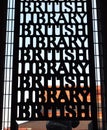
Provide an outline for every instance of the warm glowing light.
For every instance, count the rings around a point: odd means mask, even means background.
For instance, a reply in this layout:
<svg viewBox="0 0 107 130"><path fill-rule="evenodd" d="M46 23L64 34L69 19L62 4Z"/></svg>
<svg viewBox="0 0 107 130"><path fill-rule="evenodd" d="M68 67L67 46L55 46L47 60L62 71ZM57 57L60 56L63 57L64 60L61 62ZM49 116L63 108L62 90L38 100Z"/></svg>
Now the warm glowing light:
<svg viewBox="0 0 107 130"><path fill-rule="evenodd" d="M102 112L99 112L97 113L98 119L102 119Z"/></svg>

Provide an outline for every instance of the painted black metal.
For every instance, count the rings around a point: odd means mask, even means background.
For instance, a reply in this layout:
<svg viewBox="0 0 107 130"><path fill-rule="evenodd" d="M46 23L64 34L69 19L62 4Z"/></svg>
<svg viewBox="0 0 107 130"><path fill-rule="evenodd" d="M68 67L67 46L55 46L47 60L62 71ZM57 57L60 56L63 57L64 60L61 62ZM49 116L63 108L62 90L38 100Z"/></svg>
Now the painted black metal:
<svg viewBox="0 0 107 130"><path fill-rule="evenodd" d="M6 31L6 19L7 9L6 11L7 5L7 0L1 0L0 3L0 128L1 130L2 122L2 117L3 103L3 87L4 81L3 83L4 79L4 64L5 58L4 60L5 54L5 45Z"/></svg>
<svg viewBox="0 0 107 130"><path fill-rule="evenodd" d="M87 13L89 13L88 18L89 23L88 21L89 29L88 27L89 31L89 42L90 54L89 52L90 61L91 65L90 63L90 72L91 80L90 84L91 88L91 96L94 100L91 101L92 105L91 110L92 108L92 112L93 122L92 120L93 124L93 130L96 130L94 129L98 130L97 121L97 111L96 96L96 91L95 76L95 70L92 68L95 66L94 61L94 50L93 37L92 28L93 30L92 23L92 12L89 10L93 8L92 7L91 0L89 0L87 6L88 4L87 8L89 12Z"/></svg>
<svg viewBox="0 0 107 130"><path fill-rule="evenodd" d="M17 73L18 67L16 63L17 63L18 55L18 50L17 52L18 44L17 44L19 41L18 35L19 31L19 21L20 21L19 17L19 13L20 5L19 1L16 0L15 3L15 23L14 38L14 45L13 60L14 61L13 68L13 76L12 91L12 102L11 117L11 130L18 130L18 126L16 120L15 119L17 112L16 114L17 109L16 111L17 99L17 95L16 97L17 94L16 87L18 83L18 81L16 80L18 76Z"/></svg>
<svg viewBox="0 0 107 130"><path fill-rule="evenodd" d="M101 30L102 28L101 33L101 37L102 35L101 39L99 39L102 43L102 45L100 49L101 54L103 54L103 57L100 57L101 62L104 68L103 69L101 72L102 76L101 74L101 77L103 81L102 88L102 92L103 92L102 96L104 100L103 101L103 109L104 107L103 114L103 126L104 128L102 129L106 130L107 128L107 79L106 81L107 73L107 12L106 14L107 10L106 5L107 5L107 1L105 0L99 0L97 1L98 3L99 8L100 6L100 10L99 14L100 12L101 26Z"/></svg>
<svg viewBox="0 0 107 130"><path fill-rule="evenodd" d="M95 105L96 103L95 83L94 64L93 42L92 31L91 1L87 1L87 10L85 13L83 5L86 2L82 1L78 4L77 0L76 2L70 2L75 5L75 11L65 2L60 2L61 3L65 3L66 10L65 10L72 19L72 23L70 20L69 24L60 8L59 15L62 15L59 17L59 21L52 18L56 15L54 11L50 13L46 10L45 10L48 18L48 22L42 18L44 15L44 11L40 8L42 0L38 2L36 1L25 1L21 0L16 2L15 39L14 57L13 76L13 83L12 118L12 130L15 129L13 124L15 124L15 120L46 120L50 119L47 115L49 107L54 108L51 119L58 119L56 118L64 119L74 119L78 117L79 120L93 120L94 125L94 129L98 130L97 129L97 116L96 114L97 110ZM75 15L79 13L79 5L81 8L81 3L82 5L81 11L83 14L83 16L88 15L87 17L88 26L83 19L81 14L80 17L81 22L75 19ZM33 13L36 13L38 19L32 19L28 24L26 21L26 17L25 17L28 12L32 15L31 18L33 17ZM45 58L41 57L41 50L48 54L52 51L53 52L51 61L45 54ZM69 101L67 96L65 90L70 92L78 102L74 102L72 95L70 101ZM61 116L59 117L56 116L56 107L61 110ZM26 68L24 63L29 63L30 69L26 73L24 69ZM26 44L25 37L30 37L30 42L26 48L25 42ZM29 94L29 99L25 100L24 91L27 91ZM60 32L59 34L55 32L54 28L59 26L60 24ZM37 96L35 102L33 102L32 95L33 92L35 92ZM56 87L55 80L55 76L60 82L60 86ZM59 89L62 93L59 95L59 99L55 97L56 93ZM91 102L87 102L86 97L89 94L91 94ZM52 76L52 85L49 89L48 81ZM17 92L21 93L21 100L17 101ZM49 33L46 28L53 26L53 31ZM22 13L24 21L20 24L20 13ZM21 12L20 11L20 2L22 3L22 7L27 9ZM58 46L55 41L55 36L60 38ZM37 46L33 45L33 38L36 37ZM30 2L32 2L32 6L37 7L33 11L30 7ZM33 35L30 29L29 31L30 26L32 26L35 32ZM54 55L59 51L60 53L60 59ZM92 116L89 115L89 107L92 107L91 112L92 110ZM20 40L19 42L19 37L22 37L22 45L19 46ZM60 65L57 71L55 68L58 61ZM66 116L63 115L64 111L64 106L68 112L67 112ZM69 66L69 73L64 63L66 62ZM46 70L44 66L45 62L50 68ZM45 36L48 40L47 44L43 45L45 41L44 40ZM44 86L40 82L41 78L44 78ZM76 68L81 65L82 73ZM62 50L64 50L66 56L64 60ZM89 65L90 72L86 71L86 67ZM73 109L77 107L78 116ZM66 43L65 36L69 38L68 43ZM88 27L88 36L85 29L87 25ZM36 72L32 69L34 69L33 62L36 66ZM44 34L41 30L42 27L45 27ZM72 28L71 24L74 24L75 32ZM79 93L83 98L83 102L79 97ZM85 46L87 42L84 41L88 40L88 48ZM89 55L89 60L86 56L86 51ZM20 69L20 74L19 71L19 62L22 67ZM29 81L31 77L32 81L32 87ZM90 80L90 86L88 86L88 77ZM64 78L66 80L66 84L62 83ZM17 115L17 109L19 106L19 115ZM74 81L75 77L77 80L77 86ZM44 97L45 92L47 93L48 97ZM30 114L29 110L29 105L32 110ZM43 1L44 4L52 2ZM65 34L62 29L64 28L63 25L65 26ZM85 38L85 40L81 39L81 35ZM80 39L80 41L76 42L76 38ZM74 50L76 54L75 58L73 54ZM35 61L35 53L38 57ZM35 119L35 113L39 115ZM73 117L69 117L69 113L71 113ZM39 86L35 87L36 81ZM81 113L86 114L83 118ZM22 31L18 29L22 26ZM50 89L54 93L52 94L50 93ZM82 88L81 84L84 84L84 87ZM37 104L37 108L35 108L35 103ZM82 107L85 107L85 110L82 110ZM42 19L42 23L38 20ZM45 9L48 7L45 4ZM70 46L70 43L75 44ZM31 52L32 56L28 54ZM77 43L80 42L81 46ZM81 77L84 79L80 80L80 78ZM82 35L81 33L81 27L82 29ZM53 102L49 99L53 99ZM44 116L42 113L44 110ZM62 23L58 22L61 21L62 19ZM82 64L84 61L85 65ZM67 7L69 12L67 12ZM48 43L50 41L51 45ZM19 52L20 49L21 55ZM63 103L60 101L63 100ZM24 112L25 118L23 115ZM51 68L51 72L49 69ZM69 88L69 84L71 85ZM23 107L25 104L25 108ZM92 118L96 116L96 118ZM59 2L57 1L56 4ZM82 58L81 60L80 55ZM66 45L69 44L69 46ZM26 86L23 85L26 84ZM41 101L39 99L40 97Z"/></svg>

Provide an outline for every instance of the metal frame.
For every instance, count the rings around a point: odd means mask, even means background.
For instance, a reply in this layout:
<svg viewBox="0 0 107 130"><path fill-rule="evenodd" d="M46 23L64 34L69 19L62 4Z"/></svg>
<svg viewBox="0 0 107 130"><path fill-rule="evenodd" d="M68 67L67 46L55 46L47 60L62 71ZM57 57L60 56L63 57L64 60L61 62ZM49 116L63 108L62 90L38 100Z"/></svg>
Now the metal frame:
<svg viewBox="0 0 107 130"><path fill-rule="evenodd" d="M103 84L102 85L102 92L103 102L102 100L103 104L103 126L104 128L102 129L107 130L107 78L106 80L107 76L107 1L105 0L98 0L98 4L97 2L99 9L100 7L100 12L97 12L100 14L101 22L101 26L100 24L101 28L102 38L101 36L102 44L101 52L102 50L101 54L103 51L103 56L100 57L101 63L103 67L103 70L101 71Z"/></svg>
<svg viewBox="0 0 107 130"><path fill-rule="evenodd" d="M3 102L3 87L4 81L3 83L4 79L4 65L5 57L4 59L5 55L5 45L6 31L6 23L7 9L6 11L7 7L7 0L1 0L0 3L0 128L1 130L2 120L2 116Z"/></svg>
<svg viewBox="0 0 107 130"><path fill-rule="evenodd" d="M7 0L1 0L0 3L0 127L1 129L2 121L2 115L3 99L3 87L4 71L4 62L5 46L5 39L6 35L5 37L6 31L6 17L7 9L6 11L7 7L6 9L7 5ZM105 108L107 108L107 86L106 88L107 84L107 79L106 81L107 73L107 23L106 25L107 21L107 9L106 4L107 6L107 1L105 0L99 0L97 1L101 3L97 5L100 5L101 7L101 18L102 22L101 20L102 32L103 48L104 55L103 59L104 71L104 88L103 88L104 90L102 91L105 91L105 95L101 95L105 97L105 102L104 100L105 105L104 103ZM105 120L103 121L107 121L107 109L105 109L106 114L105 115ZM104 128L104 130L106 130L107 128L107 124ZM17 15L16 18L18 21Z"/></svg>
<svg viewBox="0 0 107 130"><path fill-rule="evenodd" d="M18 100L14 98L15 95L17 95L17 91L16 91L15 87L17 83L17 75L14 74L17 74L17 62L18 54L16 54L17 52L16 53L17 48L17 44L19 40L18 38L19 26L19 10L18 12L19 8L20 10L19 3L20 2L16 1L16 21L15 26L16 24L15 31L15 42L16 44L14 50L14 63L15 63L13 67L13 92L12 91L13 96L12 113L13 111L12 115L15 115L13 116L12 117L12 125L11 123L12 128L10 129L15 130L16 128L16 123L14 119L14 116L17 117L15 116L16 112L15 114L16 108L16 100ZM92 42L93 43L92 29L92 17L90 9L91 9L91 1L88 1L88 9L89 13L88 11L89 17L88 15L89 26L91 26L89 29L89 35L90 35L89 39L90 47L89 45L90 49L91 65L90 64L91 76L91 91L92 91L94 90L92 89L97 87L94 86L96 86L95 83L95 73L93 68L94 66L94 50ZM92 108L93 106L92 112L93 110L92 116L95 117L96 117L96 118L93 119L93 130L96 129L96 130L99 128L97 128L97 106L95 105L96 103L96 94L95 88L94 91L95 92L91 92L94 94L91 95L95 100L92 100ZM90 24L91 22L91 25Z"/></svg>
<svg viewBox="0 0 107 130"><path fill-rule="evenodd" d="M90 35L89 40L90 47L89 45L90 51L90 56L89 54L91 61L90 59L91 63L89 64L91 64L90 68L91 78L91 82L90 86L91 86L92 95L91 95L94 100L92 100L92 113L93 115L92 116L96 118L93 118L92 122L93 126L92 124L93 130L98 130L97 121L97 111L96 96L96 91L95 76L95 71L93 67L95 67L94 60L94 51L93 38L93 34L90 32L93 32L92 28L93 30L92 23L92 12L89 10L92 9L91 0L88 0L88 6L87 7L89 15L88 19L89 23L89 29L88 27L89 31L89 37Z"/></svg>
<svg viewBox="0 0 107 130"><path fill-rule="evenodd" d="M106 0L102 0L100 1L101 7L101 12L102 26L102 35L103 45L104 59L103 57L104 61L104 76L106 79L107 75L107 14L106 16L107 9L106 4L107 6L107 1ZM105 82L105 86L107 86L107 81L105 78L104 84ZM107 102L107 92L105 96L106 96L106 104ZM105 87L106 93L107 91L107 87Z"/></svg>

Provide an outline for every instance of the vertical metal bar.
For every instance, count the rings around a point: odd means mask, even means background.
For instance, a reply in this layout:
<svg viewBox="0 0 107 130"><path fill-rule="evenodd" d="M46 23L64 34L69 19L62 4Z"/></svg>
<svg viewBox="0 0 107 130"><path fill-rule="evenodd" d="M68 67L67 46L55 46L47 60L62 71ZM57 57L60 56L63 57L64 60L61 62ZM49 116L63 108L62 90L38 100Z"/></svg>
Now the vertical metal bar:
<svg viewBox="0 0 107 130"><path fill-rule="evenodd" d="M6 30L6 21L7 9L6 11L7 7L7 0L0 0L0 130L2 126L2 116L3 102L3 86L4 72L4 68L5 54L5 44Z"/></svg>
<svg viewBox="0 0 107 130"><path fill-rule="evenodd" d="M101 0L100 5L101 3L101 12L102 26L102 32L103 36L102 34L103 39L102 37L103 42L103 46L104 56L104 76L107 77L107 1L105 0ZM107 86L107 80L103 81L105 82L105 86ZM107 93L106 94L106 101L107 99ZM107 91L107 87L104 89L106 89L106 93Z"/></svg>
<svg viewBox="0 0 107 130"><path fill-rule="evenodd" d="M103 102L103 112L105 115L104 114L105 118L103 121L104 129L105 130L107 130L107 78L106 80L107 76L107 1L105 0L98 0L98 4L100 5L101 9L100 13L101 15L101 21L102 35L102 43L103 55L103 59L100 60L103 60L103 68L104 66L103 71L103 75L100 76L104 76L104 82L102 90L103 89L102 91L105 93L101 96L105 96L102 98L104 99Z"/></svg>
<svg viewBox="0 0 107 130"><path fill-rule="evenodd" d="M92 19L92 7L91 0L87 0L87 4L88 18L88 25L89 29L88 27L89 37L89 47L90 51L89 55L90 59L90 74L91 80L90 78L91 93L91 98L93 99L92 102L92 107L91 112L92 110L93 125L93 130L98 130L97 121L97 111L96 96L96 91L95 76L95 70L92 68L95 68L94 59L94 49L93 38L93 34Z"/></svg>
<svg viewBox="0 0 107 130"><path fill-rule="evenodd" d="M16 97L17 93L16 89L17 85L17 75L16 75L18 71L17 68L18 70L17 64L18 54L18 50L19 36L18 38L19 33L19 29L20 15L20 1L18 1L16 0L15 3L15 23L14 38L14 45L13 52L14 50L13 55L13 62L14 60L13 69L13 78L12 82L13 80L12 91L12 107L11 112L12 110L11 117L11 130L17 130L18 128L18 126L16 122L16 113L17 115L16 111L16 107L17 99L13 97Z"/></svg>

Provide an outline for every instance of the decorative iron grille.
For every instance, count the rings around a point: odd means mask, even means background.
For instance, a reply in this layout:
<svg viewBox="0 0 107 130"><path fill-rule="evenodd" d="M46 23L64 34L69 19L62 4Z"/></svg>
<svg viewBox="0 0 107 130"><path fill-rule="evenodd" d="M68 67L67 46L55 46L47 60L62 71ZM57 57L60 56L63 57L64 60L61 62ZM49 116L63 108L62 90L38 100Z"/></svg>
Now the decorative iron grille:
<svg viewBox="0 0 107 130"><path fill-rule="evenodd" d="M16 24L15 35L15 54L14 52L13 88L14 97L13 99L14 117L18 120L55 119L59 118L60 119L79 118L79 120L86 119L92 119L92 104L96 103L95 92L95 84L94 69L92 69L94 66L93 62L94 56L93 52L94 52L92 41L91 11L87 11L90 6L90 2L85 0L81 1L38 1L25 1L21 0L20 2L18 1L16 5L20 5L17 8L18 12ZM61 112L57 117L57 108ZM49 114L50 110L52 114L50 118ZM90 94L90 99L87 98ZM56 83L59 82L59 84Z"/></svg>
<svg viewBox="0 0 107 130"><path fill-rule="evenodd" d="M91 9L90 11L87 9L91 8L91 2L85 0L81 1L53 1L39 1L20 1L20 6L18 2L15 9L15 1L11 0L8 0L7 20L6 41L5 66L4 88L4 92L3 119L2 129L10 127L15 122L11 120L32 120L56 118L78 118L82 120L88 119L92 119L92 108L93 102L91 97L87 96L93 93L93 88L97 90L98 98L102 95L99 92L99 85L101 88L101 79L99 74L100 66L98 66L99 60L99 51L98 33L99 31L97 25L96 2L92 2L93 14L91 19ZM49 118L49 113L45 111L43 115L44 107L46 111L48 106L55 103L53 102L57 102L58 104L57 108L53 105L49 109L55 108L55 110ZM93 65L93 58L95 59L96 67L96 87L94 86L95 82L91 71L90 71ZM102 117L97 116L98 122L98 129L100 130L102 127ZM99 99L97 100L98 104L97 106L98 114L102 111L101 103ZM75 98L73 99L68 98L68 94L64 91L70 91ZM13 67L13 44L15 49L14 68ZM40 97L37 101L29 95L37 95ZM35 116L31 116L31 113L34 113L32 106L34 106L37 112ZM15 36L16 39L14 39L14 21L17 26ZM13 100L13 105L11 97L17 96L17 100ZM60 92L59 97L52 96L53 94L57 95L55 94ZM94 28L92 32L91 23L93 17L93 26ZM68 112L62 114L65 108L67 108ZM16 9L16 17L17 21L15 21L14 15ZM93 51L95 52L92 59L90 58ZM60 117L56 112L58 109L60 112ZM12 80L12 71L14 71L13 77L13 82ZM47 69L47 66L50 66L51 70ZM63 107L69 105L70 102L71 107ZM73 111L69 114L69 111L73 109ZM14 112L15 116L11 117L14 114L10 112ZM92 33L93 33L94 41L92 38ZM36 82L36 86L32 83ZM46 97L49 96L52 100ZM42 110L40 111L37 110L38 108ZM92 69L92 70L94 75L94 69ZM64 8L61 8L63 4ZM12 87L12 81L14 84ZM79 109L79 115L77 113ZM94 45L94 50L93 49L93 43ZM85 97L84 99L81 97ZM37 106L35 106L36 102ZM69 68L72 67L73 69ZM42 82L38 81L41 80Z"/></svg>

